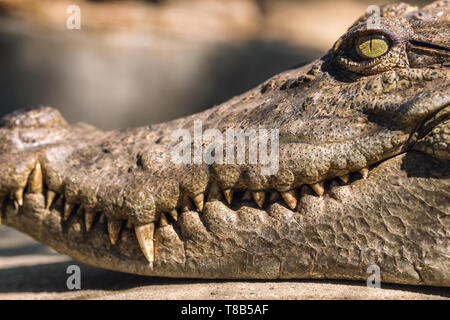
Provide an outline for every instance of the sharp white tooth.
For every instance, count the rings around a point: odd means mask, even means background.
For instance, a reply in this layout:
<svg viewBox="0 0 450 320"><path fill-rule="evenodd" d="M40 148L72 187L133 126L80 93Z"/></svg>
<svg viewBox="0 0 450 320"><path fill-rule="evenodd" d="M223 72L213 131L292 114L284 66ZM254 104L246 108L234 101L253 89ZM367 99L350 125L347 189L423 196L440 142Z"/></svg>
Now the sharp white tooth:
<svg viewBox="0 0 450 320"><path fill-rule="evenodd" d="M71 214L73 209L74 205L70 203L66 200L66 202L64 206L64 210L63 219L65 221L67 221Z"/></svg>
<svg viewBox="0 0 450 320"><path fill-rule="evenodd" d="M20 188L15 190L13 195L15 203L16 209L18 209L18 207L23 205L23 198L24 188Z"/></svg>
<svg viewBox="0 0 450 320"><path fill-rule="evenodd" d="M280 193L278 191L274 191L272 192L271 193L269 198L269 202L272 203L276 202L280 197Z"/></svg>
<svg viewBox="0 0 450 320"><path fill-rule="evenodd" d="M85 216L84 214L85 220L85 224L86 230L88 233L91 229L93 222L95 218L95 211L94 211L90 209L85 208Z"/></svg>
<svg viewBox="0 0 450 320"><path fill-rule="evenodd" d="M282 192L281 191L281 195L284 200L286 203L292 210L296 208L297 202L296 194L294 190L288 190L290 191Z"/></svg>
<svg viewBox="0 0 450 320"><path fill-rule="evenodd" d="M315 191L317 195L322 196L324 193L324 184L325 183L322 182L318 183L310 185L311 188Z"/></svg>
<svg viewBox="0 0 450 320"><path fill-rule="evenodd" d="M226 189L224 190L223 191L224 195L226 200L228 204L231 204L233 196L233 190L231 189Z"/></svg>
<svg viewBox="0 0 450 320"><path fill-rule="evenodd" d="M199 194L193 198L195 204L199 211L202 212L203 210L204 198L204 194L202 193L200 194Z"/></svg>
<svg viewBox="0 0 450 320"><path fill-rule="evenodd" d="M143 253L145 257L149 263L150 268L153 269L153 264L155 256L154 251L154 238L153 240L154 234L155 226L154 222L149 224L139 226L135 226L135 232L138 242Z"/></svg>
<svg viewBox="0 0 450 320"><path fill-rule="evenodd" d="M164 227L168 225L169 223L165 214L166 213L161 213L159 223L160 227Z"/></svg>
<svg viewBox="0 0 450 320"><path fill-rule="evenodd" d="M209 192L208 190L208 195L207 200L208 202L216 200L220 200L221 196L221 194L219 186L215 183L213 182L210 187Z"/></svg>
<svg viewBox="0 0 450 320"><path fill-rule="evenodd" d="M176 209L174 209L169 213L170 215L174 221L178 221L178 213Z"/></svg>
<svg viewBox="0 0 450 320"><path fill-rule="evenodd" d="M363 178L366 179L368 177L369 173L369 169L367 167L365 168L364 168L360 170L359 171Z"/></svg>
<svg viewBox="0 0 450 320"><path fill-rule="evenodd" d="M33 194L42 193L43 191L43 184L42 169L40 163L37 163L30 176L29 181L29 185L28 192Z"/></svg>
<svg viewBox="0 0 450 320"><path fill-rule="evenodd" d="M349 175L348 174L344 174L346 175L339 176L339 178L342 182L347 183L348 183L349 179Z"/></svg>
<svg viewBox="0 0 450 320"><path fill-rule="evenodd" d="M108 219L107 227L108 229L109 236L110 242L114 245L116 244L119 237L119 234L121 229L122 221L118 220L116 220Z"/></svg>
<svg viewBox="0 0 450 320"><path fill-rule="evenodd" d="M265 192L263 191L256 191L252 193L253 195L253 197L256 203L259 207L262 207L264 203L265 199Z"/></svg>
<svg viewBox="0 0 450 320"><path fill-rule="evenodd" d="M252 193L251 191L247 189L244 194L242 198L242 200L247 201L252 201L253 197L252 198Z"/></svg>
<svg viewBox="0 0 450 320"><path fill-rule="evenodd" d="M46 209L48 210L52 204L56 196L56 193L50 190L47 191L46 200Z"/></svg>

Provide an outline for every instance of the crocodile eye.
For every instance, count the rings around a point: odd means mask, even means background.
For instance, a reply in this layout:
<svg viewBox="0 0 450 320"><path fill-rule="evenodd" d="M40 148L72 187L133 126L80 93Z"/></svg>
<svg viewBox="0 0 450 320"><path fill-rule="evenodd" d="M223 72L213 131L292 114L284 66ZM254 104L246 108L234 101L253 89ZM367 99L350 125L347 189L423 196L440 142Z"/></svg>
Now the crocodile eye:
<svg viewBox="0 0 450 320"><path fill-rule="evenodd" d="M388 52L390 45L389 41L382 35L370 35L366 36L363 36L356 39L355 44L355 48L357 53L361 58L366 59L373 59L381 56Z"/></svg>

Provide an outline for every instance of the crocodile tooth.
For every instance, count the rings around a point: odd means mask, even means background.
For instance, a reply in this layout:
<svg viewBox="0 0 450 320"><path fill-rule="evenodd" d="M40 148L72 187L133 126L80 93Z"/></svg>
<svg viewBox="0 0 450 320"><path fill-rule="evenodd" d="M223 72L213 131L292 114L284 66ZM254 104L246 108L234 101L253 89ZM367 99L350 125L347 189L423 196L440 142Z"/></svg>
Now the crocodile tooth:
<svg viewBox="0 0 450 320"><path fill-rule="evenodd" d="M98 221L100 223L105 223L106 219L105 214L101 213L100 217Z"/></svg>
<svg viewBox="0 0 450 320"><path fill-rule="evenodd" d="M259 207L262 207L264 203L265 199L265 192L263 191L255 191L251 194L253 194L253 197L256 203Z"/></svg>
<svg viewBox="0 0 450 320"><path fill-rule="evenodd" d="M204 195L205 194L201 193L199 194L193 198L195 204L199 211L202 212L203 210L204 199Z"/></svg>
<svg viewBox="0 0 450 320"><path fill-rule="evenodd" d="M224 195L228 204L231 204L233 196L233 191L230 187L230 189L227 189L223 190Z"/></svg>
<svg viewBox="0 0 450 320"><path fill-rule="evenodd" d="M111 244L115 245L116 244L119 237L119 234L121 229L122 221L118 220L116 220L108 219L107 227Z"/></svg>
<svg viewBox="0 0 450 320"><path fill-rule="evenodd" d="M334 178L333 180L331 180L329 185L330 189L336 187L340 186L338 180L337 182Z"/></svg>
<svg viewBox="0 0 450 320"><path fill-rule="evenodd" d="M67 221L71 214L74 207L75 206L67 201L66 202L64 206L64 210L63 219L65 221Z"/></svg>
<svg viewBox="0 0 450 320"><path fill-rule="evenodd" d="M348 183L349 179L349 175L348 174L344 174L346 175L339 176L339 178L342 182L347 183Z"/></svg>
<svg viewBox="0 0 450 320"><path fill-rule="evenodd" d="M324 183L322 182L318 182L320 183L316 183L309 186L315 191L317 195L322 196L324 193Z"/></svg>
<svg viewBox="0 0 450 320"><path fill-rule="evenodd" d="M88 233L91 229L95 216L95 211L94 211L90 209L85 208L85 214L84 216L85 220L85 224L86 230Z"/></svg>
<svg viewBox="0 0 450 320"><path fill-rule="evenodd" d="M56 196L56 193L50 190L47 191L46 200L46 209L48 210L52 204Z"/></svg>
<svg viewBox="0 0 450 320"><path fill-rule="evenodd" d="M172 218L174 221L178 221L178 213L176 209L172 209L174 210L170 211L170 213L169 213Z"/></svg>
<svg viewBox="0 0 450 320"><path fill-rule="evenodd" d="M181 212L191 211L190 210L192 205L190 199L187 195L183 195L185 196L182 196L181 205Z"/></svg>
<svg viewBox="0 0 450 320"><path fill-rule="evenodd" d="M130 229L134 227L132 222L129 218L126 223L126 228Z"/></svg>
<svg viewBox="0 0 450 320"><path fill-rule="evenodd" d="M14 204L15 209L18 210L20 206L24 205L23 204L23 198L24 188L19 188L15 190L13 194Z"/></svg>
<svg viewBox="0 0 450 320"><path fill-rule="evenodd" d="M272 192L271 193L269 198L269 202L272 203L277 202L280 197L280 193L278 191L274 191Z"/></svg>
<svg viewBox="0 0 450 320"><path fill-rule="evenodd" d="M366 167L359 170L359 171L363 178L366 179L368 177L369 173L369 169Z"/></svg>
<svg viewBox="0 0 450 320"><path fill-rule="evenodd" d="M213 182L210 187L208 193L207 201L209 202L212 201L216 200L220 200L221 195L219 185L218 187L217 183Z"/></svg>
<svg viewBox="0 0 450 320"><path fill-rule="evenodd" d="M169 223L165 214L166 213L161 213L159 223L160 227L164 227L168 225Z"/></svg>
<svg viewBox="0 0 450 320"><path fill-rule="evenodd" d="M297 204L297 200L296 195L294 190L288 190L290 191L282 192L281 191L281 195L284 200L286 203L292 210L295 209L295 208Z"/></svg>
<svg viewBox="0 0 450 320"><path fill-rule="evenodd" d="M243 201L252 201L253 198L252 195L251 191L247 189L244 194L242 198Z"/></svg>
<svg viewBox="0 0 450 320"><path fill-rule="evenodd" d="M145 257L149 263L150 268L153 269L154 255L154 239L153 241L155 226L154 222L149 224L139 226L135 226L135 232L138 242L143 253Z"/></svg>
<svg viewBox="0 0 450 320"><path fill-rule="evenodd" d="M43 184L42 169L40 163L38 162L32 172L29 179L29 183L28 192L33 194L42 193L43 191Z"/></svg>
<svg viewBox="0 0 450 320"><path fill-rule="evenodd" d="M311 195L312 193L311 189L307 186L309 185L302 185L300 188L300 198L304 197L306 195Z"/></svg>

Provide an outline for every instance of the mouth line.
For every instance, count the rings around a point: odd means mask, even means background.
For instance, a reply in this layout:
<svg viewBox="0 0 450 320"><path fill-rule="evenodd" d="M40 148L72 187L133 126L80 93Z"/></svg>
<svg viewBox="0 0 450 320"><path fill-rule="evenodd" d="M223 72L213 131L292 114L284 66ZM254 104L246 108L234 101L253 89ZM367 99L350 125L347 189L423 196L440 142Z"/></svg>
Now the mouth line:
<svg viewBox="0 0 450 320"><path fill-rule="evenodd" d="M421 138L427 134L435 127L440 123L444 122L450 118L450 102L448 102L441 107L435 112L426 118L418 127L415 131L419 133L419 138Z"/></svg>
<svg viewBox="0 0 450 320"><path fill-rule="evenodd" d="M143 256L147 260L149 268L153 271L153 264L156 260L155 253L155 236L157 228L163 228L170 224L178 235L179 239L183 241L179 231L181 227L179 219L182 214L189 211L195 211L201 218L202 212L191 203L184 208L179 208L178 212L165 213L161 212L157 222L141 226L135 226L128 220L116 220L110 219L105 212L91 212L79 204L68 204L63 195L54 193L44 185L40 193L32 193L26 192L20 202L11 197L0 200L0 218L2 214L6 223L10 214L15 216L24 214L23 210L27 210L40 212L45 210L45 215L42 219L46 225L57 224L62 236L76 223L78 227L77 232L87 235L96 239L100 237L106 254L119 245L121 240L121 234L126 230L127 238L130 239L130 235L134 234L134 244L141 249ZM295 212L300 208L302 200L306 197L314 198L318 201L325 201L329 198L335 198L332 191L334 188L349 187L355 182L367 179L369 175L369 167L339 177L335 177L313 185L304 184L287 192L281 192L274 190L251 191L247 190L235 190L214 196L210 193L205 193L205 206L210 203L218 201L223 205L236 212L246 207L264 211L268 213L271 206L275 204L283 206L287 209ZM36 196L39 196L41 204L39 208L29 204L30 199L35 202ZM390 158L400 155L398 154L370 166L374 168ZM52 216L51 221L44 221L49 218L47 214ZM30 184L25 190L30 191ZM152 230L147 230L150 225Z"/></svg>
<svg viewBox="0 0 450 320"><path fill-rule="evenodd" d="M412 39L408 41L413 48L422 49L426 49L434 51L445 54L450 56L450 47L444 46L445 45L440 45L430 42Z"/></svg>

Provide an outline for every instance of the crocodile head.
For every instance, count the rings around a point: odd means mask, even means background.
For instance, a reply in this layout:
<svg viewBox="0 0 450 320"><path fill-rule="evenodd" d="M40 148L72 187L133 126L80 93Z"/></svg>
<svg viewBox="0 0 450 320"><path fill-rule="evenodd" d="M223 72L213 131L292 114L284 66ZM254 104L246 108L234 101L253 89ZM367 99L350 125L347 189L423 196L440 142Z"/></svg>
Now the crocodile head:
<svg viewBox="0 0 450 320"><path fill-rule="evenodd" d="M63 253L90 264L104 268L139 274L176 277L223 278L332 278L365 279L367 266L375 264L380 267L383 281L415 284L450 285L449 234L449 100L450 26L448 1L439 1L420 9L404 4L382 6L378 20L364 15L341 37L324 57L306 66L292 69L275 76L256 88L204 112L169 122L123 131L104 132L85 124L69 125L55 109L42 107L19 111L3 118L0 130L0 193L3 224L16 228ZM244 134L244 144L239 146L239 132Z"/></svg>

